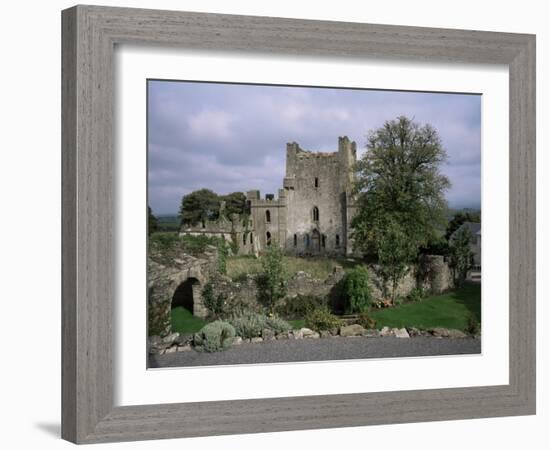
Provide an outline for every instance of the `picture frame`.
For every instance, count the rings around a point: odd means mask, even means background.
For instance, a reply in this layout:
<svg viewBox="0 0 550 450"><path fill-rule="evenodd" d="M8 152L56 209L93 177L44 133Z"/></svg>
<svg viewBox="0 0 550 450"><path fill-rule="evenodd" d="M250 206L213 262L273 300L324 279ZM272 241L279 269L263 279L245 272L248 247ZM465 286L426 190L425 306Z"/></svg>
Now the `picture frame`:
<svg viewBox="0 0 550 450"><path fill-rule="evenodd" d="M62 438L77 443L88 443L267 432L534 414L536 408L535 343L535 35L398 26L90 6L77 6L62 11ZM114 406L113 379L113 321L115 270L113 250L114 184L114 80L113 52L117 44L169 46L197 50L217 50L362 59L367 57L478 64L506 64L509 68L510 217L509 342L509 383L505 385L419 390L130 406Z"/></svg>

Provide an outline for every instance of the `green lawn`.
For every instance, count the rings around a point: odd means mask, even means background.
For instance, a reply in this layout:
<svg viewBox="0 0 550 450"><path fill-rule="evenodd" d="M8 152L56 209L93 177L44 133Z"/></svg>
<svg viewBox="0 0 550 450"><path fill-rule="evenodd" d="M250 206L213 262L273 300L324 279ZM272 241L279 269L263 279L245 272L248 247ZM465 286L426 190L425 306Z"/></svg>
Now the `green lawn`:
<svg viewBox="0 0 550 450"><path fill-rule="evenodd" d="M376 321L376 327L381 328L385 326L392 327L415 327L423 329L438 327L463 330L467 328L469 315L473 313L479 322L481 318L481 285L476 283L467 283L460 289L447 293L426 298L419 302L413 303L408 303L392 308L377 310L372 311L372 316Z"/></svg>
<svg viewBox="0 0 550 450"><path fill-rule="evenodd" d="M171 310L171 317L172 331L177 332L183 335L188 335L193 334L199 331L202 327L208 323L208 322L192 315L190 311L180 306Z"/></svg>
<svg viewBox="0 0 550 450"><path fill-rule="evenodd" d="M299 320L289 320L288 322L292 327L294 330L298 330L305 327L305 320L301 319L297 319Z"/></svg>

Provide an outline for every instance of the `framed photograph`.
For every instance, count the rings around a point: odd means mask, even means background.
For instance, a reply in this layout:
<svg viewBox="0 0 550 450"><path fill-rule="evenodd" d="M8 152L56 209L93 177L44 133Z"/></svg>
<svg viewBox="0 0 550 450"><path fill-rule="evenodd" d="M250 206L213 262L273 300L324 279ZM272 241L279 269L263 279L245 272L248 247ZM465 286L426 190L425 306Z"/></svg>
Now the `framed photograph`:
<svg viewBox="0 0 550 450"><path fill-rule="evenodd" d="M535 414L535 37L531 35L88 6L76 6L62 12L63 131L63 343L62 436L70 442L89 443L294 430L530 414Z"/></svg>

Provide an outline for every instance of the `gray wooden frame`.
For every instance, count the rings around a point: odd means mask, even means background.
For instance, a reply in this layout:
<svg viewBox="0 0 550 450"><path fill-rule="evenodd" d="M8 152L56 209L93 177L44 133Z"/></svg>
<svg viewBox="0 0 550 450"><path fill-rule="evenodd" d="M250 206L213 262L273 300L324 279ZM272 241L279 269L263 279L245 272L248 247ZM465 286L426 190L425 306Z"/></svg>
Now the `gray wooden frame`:
<svg viewBox="0 0 550 450"><path fill-rule="evenodd" d="M535 39L533 35L351 23L87 6L76 6L62 12L62 226L62 438L79 443L168 438L356 426L379 424L535 414ZM202 50L219 50L355 58L378 57L419 61L443 61L508 65L510 86L510 177L510 301L509 384L497 386L229 401L114 407L112 357L114 274L113 255L113 56L114 45L121 43L172 46Z"/></svg>

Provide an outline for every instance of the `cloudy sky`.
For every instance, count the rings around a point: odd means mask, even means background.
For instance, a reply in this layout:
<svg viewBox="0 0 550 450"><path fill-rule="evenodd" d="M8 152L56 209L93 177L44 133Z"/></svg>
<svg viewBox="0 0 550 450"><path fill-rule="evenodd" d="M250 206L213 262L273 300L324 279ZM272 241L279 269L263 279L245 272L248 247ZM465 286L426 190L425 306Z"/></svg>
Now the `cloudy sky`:
<svg viewBox="0 0 550 450"><path fill-rule="evenodd" d="M177 213L182 195L205 186L220 194L260 188L262 194L275 193L282 184L285 168L286 142L297 141L303 149L318 151L336 151L338 136L346 135L357 143L359 157L364 153L367 132L400 115L407 115L421 124L429 123L437 129L448 155L448 162L441 168L453 184L447 195L449 205L456 208L480 206L481 146L480 129L481 97L477 95L422 93L276 86L220 84L172 81L148 81L148 187L149 204L156 215Z"/></svg>

